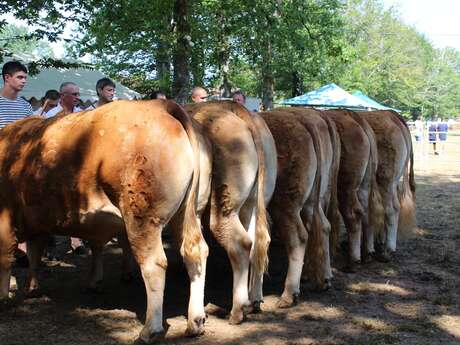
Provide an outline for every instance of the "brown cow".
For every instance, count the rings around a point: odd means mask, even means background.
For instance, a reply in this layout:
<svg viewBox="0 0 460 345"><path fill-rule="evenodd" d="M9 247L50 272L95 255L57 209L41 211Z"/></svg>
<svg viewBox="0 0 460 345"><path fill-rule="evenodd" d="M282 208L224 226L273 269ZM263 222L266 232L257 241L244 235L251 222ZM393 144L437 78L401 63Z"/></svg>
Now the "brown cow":
<svg viewBox="0 0 460 345"><path fill-rule="evenodd" d="M205 203L207 196L199 191L199 186L205 186L211 178L204 173L200 178L200 138L189 116L172 101L144 101L140 102L118 101L89 112L83 112L49 119L31 118L11 124L0 131L0 191L0 298L8 297L13 251L17 241L27 241L30 264L30 275L27 285L29 291L38 288L36 271L47 235L51 233L76 236L89 240L93 247L102 246L115 235L126 231L133 254L140 267L146 288L147 302L146 321L139 337L144 341L149 342L164 334L162 305L167 262L161 240L162 229L175 214L183 219L176 221L181 227L175 229L181 241L179 245L191 280L187 333L195 335L201 333L205 317L203 302L206 261L208 248L201 234L197 203Z"/></svg>
<svg viewBox="0 0 460 345"><path fill-rule="evenodd" d="M375 134L378 150L378 158L377 180L382 198L385 213L383 237L379 240L382 241L384 254L395 252L397 243L398 228L398 224L404 224L404 227L400 227L399 231L408 231L415 227L415 186L413 168L413 152L410 134L404 120L397 114L391 111L376 111L372 112L359 112L357 114L363 117L371 126ZM400 219L400 213L404 215L404 219ZM384 259L388 259L385 254Z"/></svg>
<svg viewBox="0 0 460 345"><path fill-rule="evenodd" d="M245 314L251 304L258 308L262 298L262 277L268 261L267 251L270 239L266 217L265 204L265 190L268 195L273 188L265 185L265 173L264 142L251 114L246 108L234 102L225 101L223 102L210 102L187 105L186 108L203 127L205 135L210 139L213 147L213 172L209 222L211 231L218 242L226 250L232 266L233 274L233 303L230 315L230 323L235 324L242 322ZM255 300L249 300L248 283L249 266L251 266L251 297ZM264 134L270 136L269 131ZM270 183L274 186L274 181Z"/></svg>
<svg viewBox="0 0 460 345"><path fill-rule="evenodd" d="M335 243L330 244L330 237L335 239L338 238L339 226L339 212L337 204L337 180L340 157L340 141L337 132L333 123L322 116L318 110L307 108L295 107L278 109L278 110L294 114L309 132L313 139L317 138L319 147L315 148L316 152L321 151L321 160L319 160L321 175L320 200L320 209L323 247L325 255L323 262L324 282L314 281L314 285L319 289L328 288L331 284L332 275L331 262L331 254L330 249L335 247ZM316 270L308 263L310 258L307 257L307 264L304 268L304 278L308 279L308 270ZM312 252L310 249L307 253Z"/></svg>
<svg viewBox="0 0 460 345"><path fill-rule="evenodd" d="M314 277L320 284L324 284L324 272L322 262L324 258L321 230L320 197L321 173L320 167L321 151L316 152L318 138L312 138L310 132L305 129L296 116L285 111L279 111L275 110L261 114L268 126L275 140L277 153L278 170L275 191L269 206L269 211L274 223L274 228L278 231L287 251L289 264L283 293L278 303L278 307L287 307L297 302L300 291L300 284L305 255L318 261L313 266L317 268ZM310 253L306 253L307 241L310 249L314 251Z"/></svg>
<svg viewBox="0 0 460 345"><path fill-rule="evenodd" d="M322 113L333 120L340 135L341 147L341 152L338 185L339 208L347 230L349 247L349 261L347 268L352 270L355 263L361 262L361 249L363 249L366 257L374 254L374 233L383 227L383 209L380 195L376 181L376 172L378 161L377 148L373 132L367 123L354 112L347 110L327 110ZM361 242L363 237L363 246Z"/></svg>

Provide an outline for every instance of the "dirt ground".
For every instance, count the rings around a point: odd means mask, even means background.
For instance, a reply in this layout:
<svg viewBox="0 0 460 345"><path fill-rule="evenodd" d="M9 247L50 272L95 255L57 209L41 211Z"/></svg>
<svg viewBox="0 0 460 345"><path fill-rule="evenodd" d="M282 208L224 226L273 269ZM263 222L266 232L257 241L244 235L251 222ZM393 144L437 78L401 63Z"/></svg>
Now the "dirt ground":
<svg viewBox="0 0 460 345"><path fill-rule="evenodd" d="M276 309L275 304L282 290L286 264L283 248L279 245L272 246L270 254L270 271L265 280L263 313L249 316L244 325L232 326L227 323L225 312L231 302L231 270L222 249L213 248L209 259L206 289L209 317L205 325L206 333L198 338L184 338L188 292L187 276L179 257L172 249L167 250L169 261L165 301L165 315L170 326L164 344L281 344L286 345L305 344L399 344L403 345L460 344L460 171L459 166L460 150L443 155L435 157L430 151L423 159L423 169L417 169L417 212L419 228L414 238L399 244L397 254L392 262L363 264L359 273L351 274L335 269L333 286L329 291L321 293L304 291L299 304L289 309ZM102 292L95 294L84 291L89 265L89 259L62 252L61 260L45 261L41 273L43 294L36 298L26 298L18 291L13 305L0 307L0 345L33 344L37 345L68 344L133 344L142 327L145 316L145 296L143 283L124 284L120 282L120 250L115 246L110 246L105 256L105 278ZM25 269L15 268L14 273L18 278L19 288L24 284ZM460 135L450 137L460 142Z"/></svg>

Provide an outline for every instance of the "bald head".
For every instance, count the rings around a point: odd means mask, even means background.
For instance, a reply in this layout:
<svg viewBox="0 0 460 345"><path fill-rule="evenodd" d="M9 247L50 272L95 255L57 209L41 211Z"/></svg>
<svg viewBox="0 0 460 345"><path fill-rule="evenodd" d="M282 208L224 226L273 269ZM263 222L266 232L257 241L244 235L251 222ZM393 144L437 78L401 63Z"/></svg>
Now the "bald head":
<svg viewBox="0 0 460 345"><path fill-rule="evenodd" d="M191 98L194 103L197 103L206 102L207 100L208 95L206 90L204 88L200 87L194 87L192 90Z"/></svg>

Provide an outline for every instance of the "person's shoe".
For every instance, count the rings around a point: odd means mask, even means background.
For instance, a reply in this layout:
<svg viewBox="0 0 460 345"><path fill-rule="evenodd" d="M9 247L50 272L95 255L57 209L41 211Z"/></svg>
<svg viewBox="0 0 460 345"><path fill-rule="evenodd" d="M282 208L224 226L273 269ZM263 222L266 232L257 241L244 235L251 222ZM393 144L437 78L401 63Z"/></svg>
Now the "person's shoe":
<svg viewBox="0 0 460 345"><path fill-rule="evenodd" d="M439 153L435 151L434 154L435 155L439 155Z"/></svg>

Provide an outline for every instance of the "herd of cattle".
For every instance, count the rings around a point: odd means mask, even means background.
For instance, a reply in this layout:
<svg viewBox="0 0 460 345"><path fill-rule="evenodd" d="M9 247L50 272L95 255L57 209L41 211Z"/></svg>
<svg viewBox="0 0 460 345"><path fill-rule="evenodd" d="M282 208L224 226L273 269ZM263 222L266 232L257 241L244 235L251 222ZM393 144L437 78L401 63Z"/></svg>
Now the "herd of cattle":
<svg viewBox="0 0 460 345"><path fill-rule="evenodd" d="M304 279L318 289L325 289L332 283L331 261L338 243L341 216L347 231L349 253L347 269L356 269L357 263L374 258L388 260L396 249L397 233L415 226L413 157L410 133L403 119L392 111L356 112L345 110L320 110L300 108L277 108L272 111L253 114L237 103L226 101L180 106L171 101L150 101L117 101L94 110L46 119L33 117L14 123L0 130L0 299L8 298L14 253L17 242L27 241L30 266L26 287L27 293L38 289L37 269L49 234L71 235L88 240L92 250L92 266L89 284L93 287L102 280L102 249L110 239L121 234L127 235L127 241L122 241L124 252L124 273L129 274L131 257L138 263L144 280L147 298L146 320L139 338L149 343L164 334L162 308L167 262L160 235L167 224L184 260L190 281L187 333L194 336L202 333L205 319L204 292L208 248L202 233L202 221L227 253L233 270L233 303L229 321L234 324L242 322L246 313L259 311L263 296L263 276L267 268L270 237L268 218L287 251L288 269L279 307L295 305Z"/></svg>

